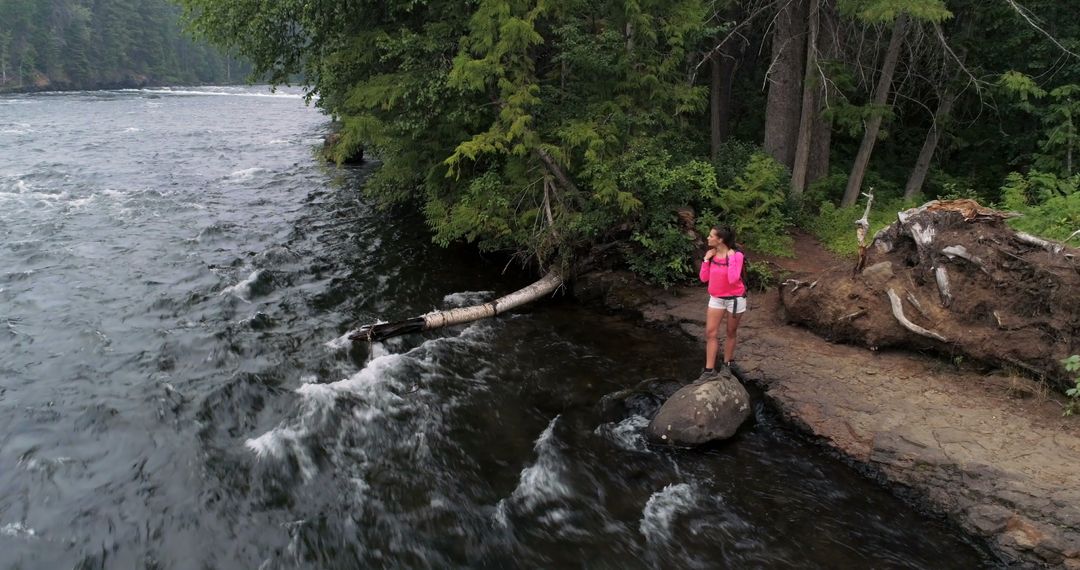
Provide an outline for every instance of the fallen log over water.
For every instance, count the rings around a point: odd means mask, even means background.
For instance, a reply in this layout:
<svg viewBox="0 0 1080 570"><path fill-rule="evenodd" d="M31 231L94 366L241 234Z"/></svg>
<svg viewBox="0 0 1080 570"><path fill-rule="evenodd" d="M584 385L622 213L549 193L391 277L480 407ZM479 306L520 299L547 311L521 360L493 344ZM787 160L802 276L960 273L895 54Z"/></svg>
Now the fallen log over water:
<svg viewBox="0 0 1080 570"><path fill-rule="evenodd" d="M1014 214L988 209L970 200L936 201L899 213L896 222L878 232L868 250L864 265L853 278L849 270L838 268L801 279L814 282L816 287L802 287L794 278L781 285L780 297L789 319L813 329L829 339L865 345L873 348L896 347L935 351L945 356L1021 370L1042 377L1058 388L1071 387L1059 361L1080 351L1080 249L1014 231L1003 221Z"/></svg>
<svg viewBox="0 0 1080 570"><path fill-rule="evenodd" d="M365 325L350 335L349 339L353 341L379 341L403 334L416 333L493 317L525 304L553 294L563 283L564 279L560 272L553 269L540 279L526 287L492 301L478 305L431 312L421 316L403 320Z"/></svg>

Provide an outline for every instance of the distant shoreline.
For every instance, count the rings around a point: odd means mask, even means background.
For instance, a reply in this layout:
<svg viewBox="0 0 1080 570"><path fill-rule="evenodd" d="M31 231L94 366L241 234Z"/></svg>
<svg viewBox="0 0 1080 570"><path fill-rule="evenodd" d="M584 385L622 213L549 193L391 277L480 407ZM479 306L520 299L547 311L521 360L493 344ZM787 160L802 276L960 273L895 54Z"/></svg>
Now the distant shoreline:
<svg viewBox="0 0 1080 570"><path fill-rule="evenodd" d="M70 86L47 85L43 86L24 86L16 88L0 87L0 96L48 93L64 93L86 91L111 91L127 89L161 89L181 87L197 88L216 87L255 87L264 86L270 88L270 84L251 84L243 82L219 83L143 83L129 81L127 82L113 82L90 85Z"/></svg>

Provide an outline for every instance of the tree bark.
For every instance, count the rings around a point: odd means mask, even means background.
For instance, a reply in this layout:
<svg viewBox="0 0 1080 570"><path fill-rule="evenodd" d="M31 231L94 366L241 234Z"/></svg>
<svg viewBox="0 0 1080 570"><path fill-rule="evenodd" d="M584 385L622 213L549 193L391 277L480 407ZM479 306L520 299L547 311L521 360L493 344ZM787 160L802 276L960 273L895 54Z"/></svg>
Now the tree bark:
<svg viewBox="0 0 1080 570"><path fill-rule="evenodd" d="M875 112L867 122L863 138L852 169L844 195L841 202L841 207L849 207L855 204L859 194L873 148L875 144L883 118L880 113ZM899 57L900 49L907 29L908 19L905 14L900 14L896 18L878 82L875 89L872 104L877 107L883 106L887 103L891 88L891 83Z"/></svg>
<svg viewBox="0 0 1080 570"><path fill-rule="evenodd" d="M801 196L806 187L813 130L813 120L818 111L815 94L819 83L815 79L817 68L817 41L818 37L820 4L819 0L810 0L808 19L808 32L806 44L806 61L802 91L801 113L795 153L793 161L790 188L790 195L795 196Z"/></svg>
<svg viewBox="0 0 1080 570"><path fill-rule="evenodd" d="M921 192L927 174L940 137L940 133L951 112L952 105L955 100L955 94L948 89L941 98L932 125L928 132L912 173L907 182L903 196L905 200L910 200Z"/></svg>
<svg viewBox="0 0 1080 570"><path fill-rule="evenodd" d="M803 36L806 32L806 0L788 0L783 5L776 19L776 26L772 41L772 59L768 77L769 85L766 110L764 148L766 152L788 168L793 166L795 155L795 147L801 115L802 83L804 72L805 43Z"/></svg>
<svg viewBox="0 0 1080 570"><path fill-rule="evenodd" d="M827 77L819 76L819 83L814 98L814 107L816 111L813 117L810 141L810 153L807 170L806 187L829 174L832 126L832 119L826 116L829 106L838 100L839 95L834 84L829 82ZM818 42L820 57L817 62L836 59L838 47L837 31L838 27L838 15L834 2L823 0L819 6L819 33Z"/></svg>
<svg viewBox="0 0 1080 570"><path fill-rule="evenodd" d="M563 277L559 271L551 270L542 278L526 287L487 303L441 311L436 311L417 317L400 321L365 325L348 336L351 341L379 341L399 335L427 331L496 316L522 305L550 295L562 285Z"/></svg>
<svg viewBox="0 0 1080 570"><path fill-rule="evenodd" d="M741 43L731 41L711 56L710 61L711 76L710 87L710 139L711 157L715 160L718 156L720 144L731 136L731 123L733 100L732 95L734 78L744 47Z"/></svg>
<svg viewBox="0 0 1080 570"><path fill-rule="evenodd" d="M722 64L721 60L722 56L718 51L710 59L710 70L711 74L710 83L710 156L714 162L718 157L721 140L721 116L722 108L721 96Z"/></svg>

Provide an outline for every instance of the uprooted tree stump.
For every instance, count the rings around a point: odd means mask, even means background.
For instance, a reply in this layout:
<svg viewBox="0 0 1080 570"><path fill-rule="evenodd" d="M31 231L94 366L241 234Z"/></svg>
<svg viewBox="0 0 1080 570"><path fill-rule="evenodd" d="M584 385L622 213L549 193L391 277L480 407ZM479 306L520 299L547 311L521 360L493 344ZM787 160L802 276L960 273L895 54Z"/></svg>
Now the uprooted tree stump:
<svg viewBox="0 0 1080 570"><path fill-rule="evenodd" d="M960 357L1021 369L1044 379L1059 388L1071 387L1059 361L1080 350L1080 250L1012 230L1003 220L1012 214L985 208L970 200L934 201L898 214L898 220L875 235L863 269L853 277L849 271L838 268L813 277L809 281L789 280L781 285L780 298L789 320L800 323L833 340L866 345L872 348L897 347L932 350L950 357Z"/></svg>

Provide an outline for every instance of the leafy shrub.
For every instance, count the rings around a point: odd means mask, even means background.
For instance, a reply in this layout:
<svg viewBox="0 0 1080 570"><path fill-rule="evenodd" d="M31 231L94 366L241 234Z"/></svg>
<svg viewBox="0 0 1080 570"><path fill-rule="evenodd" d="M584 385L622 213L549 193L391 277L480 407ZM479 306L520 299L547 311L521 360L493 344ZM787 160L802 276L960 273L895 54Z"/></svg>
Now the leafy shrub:
<svg viewBox="0 0 1080 570"><path fill-rule="evenodd" d="M1075 387L1068 389L1065 394L1070 398L1063 414L1068 416L1080 411L1080 374L1075 379ZM1067 372L1075 373L1080 372L1080 355L1073 355L1061 361Z"/></svg>
<svg viewBox="0 0 1080 570"><path fill-rule="evenodd" d="M760 148L754 144L736 139L728 139L721 144L714 165L716 170L717 182L719 186L729 186L734 184L737 177L741 175L755 153L760 152Z"/></svg>
<svg viewBox="0 0 1080 570"><path fill-rule="evenodd" d="M788 256L792 255L792 241L788 233L790 224L786 211L789 179L785 168L771 157L759 151L755 151L748 155L747 161L729 183L720 186L710 198L699 221L698 230L707 235L711 225L727 225L734 228L738 241L754 252ZM717 180L729 175L733 170L728 158L724 158L717 167Z"/></svg>
<svg viewBox="0 0 1080 570"><path fill-rule="evenodd" d="M777 285L778 281L778 276L773 272L768 263L757 261L751 261L747 264L746 271L746 285L750 290L765 291Z"/></svg>
<svg viewBox="0 0 1080 570"><path fill-rule="evenodd" d="M1032 170L1026 175L1013 172L1008 175L1002 189L1002 207L1022 213L1023 217L1010 220L1010 225L1016 229L1051 239L1064 240L1080 227L1080 174L1065 179L1049 173Z"/></svg>
<svg viewBox="0 0 1080 570"><path fill-rule="evenodd" d="M714 168L706 162L695 160L678 161L665 150L651 146L636 149L622 158L614 182L619 191L630 192L640 200L640 206L635 209L636 217L632 222L630 241L638 247L627 248L626 256L630 269L654 283L667 286L687 278L693 271L693 238L684 231L676 213L676 207L700 204L702 197L716 194L716 177Z"/></svg>
<svg viewBox="0 0 1080 570"><path fill-rule="evenodd" d="M613 186L622 192L632 192L640 201L630 238L633 247L627 248L627 262L631 270L653 282L667 286L688 278L694 271L693 240L682 227L675 211L678 206L692 206L698 213L696 229L704 235L714 225L730 225L736 232L740 243L755 253L791 256L791 239L787 231L790 225L786 211L787 174L783 166L751 145L734 141L726 144L719 160L713 165L696 160L678 160L666 150L653 145L635 150L624 157L613 179ZM771 279L767 266L762 265L757 276L747 276L767 287Z"/></svg>
<svg viewBox="0 0 1080 570"><path fill-rule="evenodd" d="M854 222L861 217L865 209L865 198L862 203L846 208L839 208L831 202L822 202L816 215L805 216L803 227L817 237L826 248L840 255L853 256L859 251ZM870 224L869 241L876 232L895 221L897 213L915 206L915 201L905 201L901 198L895 197L882 200L875 199L869 218Z"/></svg>

